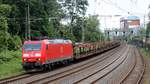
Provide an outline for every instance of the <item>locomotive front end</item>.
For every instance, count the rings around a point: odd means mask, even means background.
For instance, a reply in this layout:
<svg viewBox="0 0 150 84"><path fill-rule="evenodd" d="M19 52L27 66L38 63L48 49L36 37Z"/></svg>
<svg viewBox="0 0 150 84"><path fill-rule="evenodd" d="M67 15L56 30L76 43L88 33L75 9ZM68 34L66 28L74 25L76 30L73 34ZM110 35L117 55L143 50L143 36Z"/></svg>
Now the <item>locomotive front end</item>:
<svg viewBox="0 0 150 84"><path fill-rule="evenodd" d="M42 49L41 46L42 48L41 42L38 41L36 42L37 41L33 42L35 41L30 42L28 41L24 43L22 50L22 63L23 67L25 70L39 68L42 66Z"/></svg>

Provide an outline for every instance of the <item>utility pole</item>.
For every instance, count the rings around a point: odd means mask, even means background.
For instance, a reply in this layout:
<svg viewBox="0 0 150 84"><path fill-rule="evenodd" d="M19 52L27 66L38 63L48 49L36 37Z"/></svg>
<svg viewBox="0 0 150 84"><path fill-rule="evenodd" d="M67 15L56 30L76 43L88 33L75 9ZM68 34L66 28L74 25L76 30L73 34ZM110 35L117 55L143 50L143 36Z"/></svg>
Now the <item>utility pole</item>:
<svg viewBox="0 0 150 84"><path fill-rule="evenodd" d="M142 43L143 48L145 46L145 49L146 49L146 34L145 35L144 37L145 37L145 42ZM146 25L145 25L145 15L143 16L144 29L145 29L145 31L146 31ZM144 38L142 40L144 40ZM145 33L146 33L146 32Z"/></svg>
<svg viewBox="0 0 150 84"><path fill-rule="evenodd" d="M150 23L150 4L148 10L149 8L149 12L148 17Z"/></svg>
<svg viewBox="0 0 150 84"><path fill-rule="evenodd" d="M30 32L31 34L30 23L30 13L29 4L28 2L27 13L27 17L28 27L27 25L28 29L27 27L28 31L28 40L31 40L31 36Z"/></svg>
<svg viewBox="0 0 150 84"><path fill-rule="evenodd" d="M26 6L26 13L25 26L25 40L28 40L28 13L27 12L28 8Z"/></svg>
<svg viewBox="0 0 150 84"><path fill-rule="evenodd" d="M76 12L77 4L77 0L71 0L72 5L71 3L72 7L71 8L71 12L73 12L73 14L75 13ZM72 15L71 18L71 22L70 26L71 24L70 31L73 36L73 20L74 16L75 15ZM75 6L75 7L74 8L74 6Z"/></svg>
<svg viewBox="0 0 150 84"><path fill-rule="evenodd" d="M104 20L105 28L104 29L106 32L105 36L107 36L107 41L108 39L108 31L106 30L108 30L106 26L106 16L104 16Z"/></svg>
<svg viewBox="0 0 150 84"><path fill-rule="evenodd" d="M149 32L147 28L146 29L145 43L145 50L147 47L147 39L149 36ZM148 18L149 21L150 19L150 4L148 8L149 9ZM144 16L144 18L145 18L145 17ZM149 23L149 22L148 21L148 23ZM144 26L145 28L145 25Z"/></svg>
<svg viewBox="0 0 150 84"><path fill-rule="evenodd" d="M85 35L84 22L84 17L82 21L81 19L82 23L82 41L84 44L85 39Z"/></svg>
<svg viewBox="0 0 150 84"><path fill-rule="evenodd" d="M149 32L147 28L146 27L146 31L145 44L145 50L147 47L147 39L149 36ZM148 18L149 22L148 23L150 22L150 4L148 8L149 9ZM145 17L144 16L144 18L145 18Z"/></svg>

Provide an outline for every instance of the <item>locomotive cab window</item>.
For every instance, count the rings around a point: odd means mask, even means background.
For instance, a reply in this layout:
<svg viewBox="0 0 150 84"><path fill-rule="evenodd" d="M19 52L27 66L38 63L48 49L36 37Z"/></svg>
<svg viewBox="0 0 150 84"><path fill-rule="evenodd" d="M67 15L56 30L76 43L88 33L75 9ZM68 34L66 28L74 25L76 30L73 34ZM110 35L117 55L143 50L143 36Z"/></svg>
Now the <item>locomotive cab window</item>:
<svg viewBox="0 0 150 84"><path fill-rule="evenodd" d="M40 50L41 48L41 44L39 43L37 44L25 44L23 47L23 49L27 51L34 50Z"/></svg>

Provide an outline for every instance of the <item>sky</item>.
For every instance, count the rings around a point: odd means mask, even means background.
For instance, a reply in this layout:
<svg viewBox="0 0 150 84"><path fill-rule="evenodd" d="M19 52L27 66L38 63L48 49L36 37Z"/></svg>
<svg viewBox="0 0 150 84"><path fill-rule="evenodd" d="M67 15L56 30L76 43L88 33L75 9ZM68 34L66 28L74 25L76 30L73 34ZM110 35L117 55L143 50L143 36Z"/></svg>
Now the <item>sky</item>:
<svg viewBox="0 0 150 84"><path fill-rule="evenodd" d="M100 25L100 27L103 31L105 27L106 28L111 28L109 29L115 28L119 28L120 26L120 18L122 17L131 16L129 15L134 15L139 16L141 22L142 24L144 20L143 18L145 14L146 18L146 22L148 19L148 15L149 9L148 9L150 2L150 0L88 0L89 4L87 11L87 15L92 15L96 14L99 15ZM118 15L120 16L115 16Z"/></svg>

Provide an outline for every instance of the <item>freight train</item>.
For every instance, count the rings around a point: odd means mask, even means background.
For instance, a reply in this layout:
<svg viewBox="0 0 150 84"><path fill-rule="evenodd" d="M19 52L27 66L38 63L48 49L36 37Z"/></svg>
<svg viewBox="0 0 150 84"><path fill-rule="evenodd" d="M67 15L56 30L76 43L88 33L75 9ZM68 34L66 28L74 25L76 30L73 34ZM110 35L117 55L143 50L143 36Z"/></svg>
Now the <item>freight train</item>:
<svg viewBox="0 0 150 84"><path fill-rule="evenodd" d="M42 70L44 71L52 68L52 66L53 66L60 63L70 63L72 61L87 57L97 54L98 54L113 48L118 46L121 44L118 42L110 41L89 43L77 43L73 44L71 40L57 39L52 39L54 40L50 40L32 41L25 41L22 50L22 65L25 70L30 70L35 69Z"/></svg>

